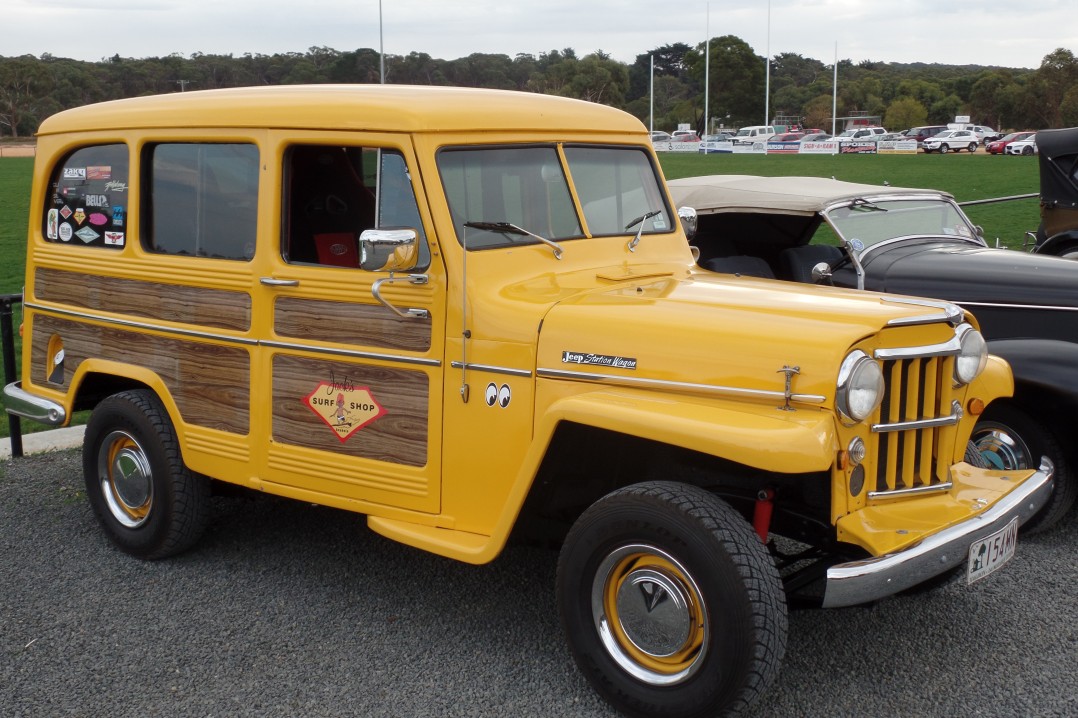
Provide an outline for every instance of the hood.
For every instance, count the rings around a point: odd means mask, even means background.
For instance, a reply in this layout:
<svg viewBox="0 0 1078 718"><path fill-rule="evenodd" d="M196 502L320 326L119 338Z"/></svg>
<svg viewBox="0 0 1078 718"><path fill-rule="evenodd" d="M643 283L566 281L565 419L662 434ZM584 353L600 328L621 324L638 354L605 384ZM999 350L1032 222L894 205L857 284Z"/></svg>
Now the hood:
<svg viewBox="0 0 1078 718"><path fill-rule="evenodd" d="M877 291L939 298L955 302L973 302L1078 307L1078 264L1072 260L1011 250L984 248L958 244L947 240L905 241L868 253L865 260L866 289Z"/></svg>
<svg viewBox="0 0 1078 718"><path fill-rule="evenodd" d="M537 362L540 375L570 372L577 378L588 375L627 382L655 381L783 394L785 381L784 367L800 367L791 385L792 393L832 399L839 365L852 346L876 334L894 317L939 315L939 308L892 301L878 294L729 275L697 273L686 279L671 278L589 292L565 299L552 307L542 324ZM928 331L940 343L954 335L951 325L943 323L919 327L921 340ZM900 340L902 329L890 329L893 341ZM679 388L692 393L692 385Z"/></svg>

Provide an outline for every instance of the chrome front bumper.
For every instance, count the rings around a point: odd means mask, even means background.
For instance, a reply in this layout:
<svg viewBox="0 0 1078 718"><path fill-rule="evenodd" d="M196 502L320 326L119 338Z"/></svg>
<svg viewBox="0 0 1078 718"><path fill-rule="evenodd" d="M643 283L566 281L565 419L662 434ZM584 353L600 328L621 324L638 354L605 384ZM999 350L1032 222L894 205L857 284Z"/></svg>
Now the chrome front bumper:
<svg viewBox="0 0 1078 718"><path fill-rule="evenodd" d="M47 425L57 426L63 424L67 419L65 407L58 403L29 393L21 388L21 382L14 382L4 387L2 399L4 408L8 413L34 420Z"/></svg>
<svg viewBox="0 0 1078 718"><path fill-rule="evenodd" d="M964 563L967 559L969 547L975 541L982 539L1003 528L1017 517L1020 524L1026 523L1047 502L1053 487L1054 468L1048 457L1043 457L1038 471L987 510L901 551L886 555L837 565L828 569L823 607L838 607L856 605L880 599L911 587Z"/></svg>

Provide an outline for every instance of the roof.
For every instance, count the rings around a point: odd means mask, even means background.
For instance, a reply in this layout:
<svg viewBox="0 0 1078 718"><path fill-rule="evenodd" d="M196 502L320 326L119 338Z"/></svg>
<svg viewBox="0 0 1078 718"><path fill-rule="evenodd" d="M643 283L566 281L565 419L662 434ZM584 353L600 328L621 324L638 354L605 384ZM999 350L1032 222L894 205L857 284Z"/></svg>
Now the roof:
<svg viewBox="0 0 1078 718"><path fill-rule="evenodd" d="M814 214L837 202L869 196L873 197L907 195L933 195L951 199L952 195L937 190L882 186L847 182L818 177L764 177L745 175L712 175L668 181L670 191L676 205L693 207L700 214L741 211Z"/></svg>
<svg viewBox="0 0 1078 718"><path fill-rule="evenodd" d="M615 108L579 100L532 93L482 89L420 86L355 84L349 85L296 85L252 87L185 92L118 100L75 108L51 116L42 123L38 135L66 132L142 128L192 127L244 127L366 130L393 132L416 132L560 130L611 133L645 133L645 128L637 118Z"/></svg>

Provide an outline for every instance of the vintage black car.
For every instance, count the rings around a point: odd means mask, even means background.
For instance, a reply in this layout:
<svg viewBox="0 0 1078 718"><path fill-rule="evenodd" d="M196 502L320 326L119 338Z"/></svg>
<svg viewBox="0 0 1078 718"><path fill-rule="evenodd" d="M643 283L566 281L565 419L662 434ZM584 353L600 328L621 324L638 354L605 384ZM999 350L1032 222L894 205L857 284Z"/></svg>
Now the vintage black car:
<svg viewBox="0 0 1078 718"><path fill-rule="evenodd" d="M1073 259L1078 258L1078 128L1039 131L1036 136L1039 153L1041 223L1036 235L1035 253L1056 255Z"/></svg>
<svg viewBox="0 0 1078 718"><path fill-rule="evenodd" d="M979 321L990 351L1010 362L1016 379L1013 398L989 404L975 430L967 454L967 462L1004 469L1036 467L1044 455L1056 465L1056 486L1051 500L1025 530L1045 529L1059 521L1074 504L1078 486L1075 426L1078 422L1078 263L1067 259L989 247L951 195L941 191L857 184L816 177L764 177L724 175L673 180L668 184L676 204L697 210L697 229L694 240L701 266L712 271L943 299L969 309Z"/></svg>

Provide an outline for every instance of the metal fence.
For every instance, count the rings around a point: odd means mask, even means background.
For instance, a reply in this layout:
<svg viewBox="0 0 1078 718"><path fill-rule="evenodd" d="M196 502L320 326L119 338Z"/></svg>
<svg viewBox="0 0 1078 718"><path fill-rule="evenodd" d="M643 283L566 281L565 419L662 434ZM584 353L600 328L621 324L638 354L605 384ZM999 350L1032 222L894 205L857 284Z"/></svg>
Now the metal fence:
<svg viewBox="0 0 1078 718"><path fill-rule="evenodd" d="M0 339L2 339L2 350L5 385L16 381L18 377L16 368L15 341L13 322L14 306L22 303L22 293L16 294L0 295ZM23 457L23 449L20 417L13 414L8 414L12 457Z"/></svg>

